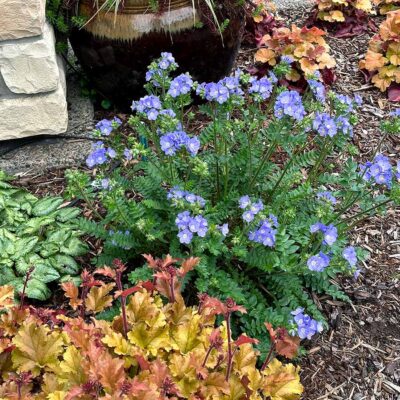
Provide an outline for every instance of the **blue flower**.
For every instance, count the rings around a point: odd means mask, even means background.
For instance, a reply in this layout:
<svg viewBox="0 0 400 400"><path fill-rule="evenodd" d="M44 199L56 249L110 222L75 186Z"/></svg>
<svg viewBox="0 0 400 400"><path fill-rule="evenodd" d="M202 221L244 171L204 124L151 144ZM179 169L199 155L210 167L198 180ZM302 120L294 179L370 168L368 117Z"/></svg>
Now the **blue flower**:
<svg viewBox="0 0 400 400"><path fill-rule="evenodd" d="M181 243L185 244L189 244L193 238L193 234L196 233L200 237L205 237L208 231L208 222L205 218L200 215L193 217L189 211L185 211L177 215L175 222L179 230L178 236Z"/></svg>
<svg viewBox="0 0 400 400"><path fill-rule="evenodd" d="M307 264L309 270L314 271L320 272L324 270L325 268L329 266L330 260L329 256L325 254L321 251L318 255L312 256L308 259Z"/></svg>
<svg viewBox="0 0 400 400"><path fill-rule="evenodd" d="M277 218L271 214L268 219L263 219L265 220L260 221L260 224L256 230L249 233L249 240L262 244L268 247L274 247L276 240L276 229L272 229L278 226Z"/></svg>
<svg viewBox="0 0 400 400"><path fill-rule="evenodd" d="M228 235L229 231L229 227L228 223L226 223L222 225L217 225L217 228L221 233L225 238Z"/></svg>
<svg viewBox="0 0 400 400"><path fill-rule="evenodd" d="M283 55L281 58L281 62L289 65L293 63L294 62L294 58L292 56L288 55Z"/></svg>
<svg viewBox="0 0 400 400"><path fill-rule="evenodd" d="M327 191L317 192L317 198L325 201L334 205L337 203L337 199L330 193L332 192Z"/></svg>
<svg viewBox="0 0 400 400"><path fill-rule="evenodd" d="M326 98L326 92L325 87L323 83L313 79L310 79L307 81L313 94L318 101L321 102L325 102Z"/></svg>
<svg viewBox="0 0 400 400"><path fill-rule="evenodd" d="M306 114L305 110L303 106L301 98L298 92L294 91L283 91L277 98L274 108L274 113L277 119L281 119L285 115L289 116L299 121L303 119Z"/></svg>
<svg viewBox="0 0 400 400"><path fill-rule="evenodd" d="M171 53L167 52L162 52L161 55L161 57L158 62L158 67L162 70L166 70L171 67L176 67L177 65L174 58Z"/></svg>
<svg viewBox="0 0 400 400"><path fill-rule="evenodd" d="M108 148L107 151L107 155L111 158L115 158L117 154L114 149L110 148Z"/></svg>
<svg viewBox="0 0 400 400"><path fill-rule="evenodd" d="M264 206L261 200L259 200L256 202L251 204L250 207L250 211L254 214L256 215L257 214L264 209Z"/></svg>
<svg viewBox="0 0 400 400"><path fill-rule="evenodd" d="M275 75L273 71L271 71L268 73L269 79L270 80L272 84L274 84L278 83L278 79L276 75Z"/></svg>
<svg viewBox="0 0 400 400"><path fill-rule="evenodd" d="M389 158L379 153L375 158L373 162L368 162L364 165L360 165L360 169L364 180L374 182L378 184L384 184L389 187L391 187L392 180L393 176L392 166L391 166Z"/></svg>
<svg viewBox="0 0 400 400"><path fill-rule="evenodd" d="M188 94L191 90L193 85L193 81L189 74L181 74L172 80L168 92L169 95L174 98L179 97L177 96Z"/></svg>
<svg viewBox="0 0 400 400"><path fill-rule="evenodd" d="M190 204L197 204L201 207L204 207L206 202L205 201L202 197L186 191L181 190L181 189L177 186L173 188L168 192L167 197L170 200L184 200L188 202Z"/></svg>
<svg viewBox="0 0 400 400"><path fill-rule="evenodd" d="M243 220L247 222L250 222L254 220L255 216L255 214L253 212L249 211L245 211L242 215Z"/></svg>
<svg viewBox="0 0 400 400"><path fill-rule="evenodd" d="M355 271L353 276L355 280L357 280L362 271L360 270L362 269L356 269L356 271Z"/></svg>
<svg viewBox="0 0 400 400"><path fill-rule="evenodd" d="M196 93L207 99L209 101L215 101L221 104L227 102L230 96L229 90L221 81L217 83L204 83L200 85L197 89Z"/></svg>
<svg viewBox="0 0 400 400"><path fill-rule="evenodd" d="M107 178L105 178L101 180L101 187L106 190L107 189L111 188L110 187L110 180Z"/></svg>
<svg viewBox="0 0 400 400"><path fill-rule="evenodd" d="M353 111L354 109L353 98L352 100L349 96L340 94L336 94L336 98L341 104L346 106L346 112L348 113Z"/></svg>
<svg viewBox="0 0 400 400"><path fill-rule="evenodd" d="M355 267L357 263L357 256L355 248L353 246L349 246L344 249L342 254L344 259L349 263L351 267Z"/></svg>
<svg viewBox="0 0 400 400"><path fill-rule="evenodd" d="M175 118L176 117L176 113L171 109L164 109L159 112L159 115L164 115L168 116L172 118Z"/></svg>
<svg viewBox="0 0 400 400"><path fill-rule="evenodd" d="M86 160L86 163L89 168L92 168L97 165L101 165L107 162L108 161L107 154L107 150L104 146L104 143L100 141L97 142L92 145L92 151L89 155Z"/></svg>
<svg viewBox="0 0 400 400"><path fill-rule="evenodd" d="M239 199L239 208L244 209L248 207L251 203L250 197L247 195L243 196Z"/></svg>
<svg viewBox="0 0 400 400"><path fill-rule="evenodd" d="M400 161L397 162L396 173L396 179L399 180L400 180Z"/></svg>
<svg viewBox="0 0 400 400"><path fill-rule="evenodd" d="M351 137L353 137L353 128L350 122L349 123L349 119L343 116L340 116L336 118L336 123L338 130L340 130L343 134L347 134Z"/></svg>
<svg viewBox="0 0 400 400"><path fill-rule="evenodd" d="M187 140L186 145L187 151L193 156L195 156L198 152L200 148L200 140L196 137L194 137Z"/></svg>
<svg viewBox="0 0 400 400"><path fill-rule="evenodd" d="M361 96L359 95L355 95L354 98L354 100L357 105L357 106L361 106L363 104L363 100Z"/></svg>
<svg viewBox="0 0 400 400"><path fill-rule="evenodd" d="M114 117L114 119L112 120L104 119L98 122L95 126L97 130L99 130L102 135L109 136L110 134L113 130L114 129L122 124L122 122L118 117Z"/></svg>
<svg viewBox="0 0 400 400"><path fill-rule="evenodd" d="M220 83L224 85L228 90L231 95L238 95L238 96L243 94L243 92L240 85L240 75L236 73L235 72L235 76L227 77L221 80Z"/></svg>
<svg viewBox="0 0 400 400"><path fill-rule="evenodd" d="M184 244L188 244L191 243L192 237L193 239L193 234L190 230L186 229L183 230L178 233L178 235L180 243Z"/></svg>
<svg viewBox="0 0 400 400"><path fill-rule="evenodd" d="M255 94L261 97L262 100L266 100L270 97L273 90L273 84L268 78L264 77L260 79L252 78L251 82L251 86L249 89L249 93Z"/></svg>
<svg viewBox="0 0 400 400"><path fill-rule="evenodd" d="M146 114L149 120L156 120L162 107L161 101L158 96L152 95L148 95L138 100L140 101L133 102L131 107L133 111L137 110L137 112Z"/></svg>
<svg viewBox="0 0 400 400"><path fill-rule="evenodd" d="M315 118L313 122L313 129L318 132L319 135L323 137L328 136L332 137L336 135L337 133L337 127L335 121L329 114L325 113L317 113Z"/></svg>
<svg viewBox="0 0 400 400"><path fill-rule="evenodd" d="M313 319L308 315L304 313L304 309L300 307L294 311L290 313L294 316L293 321L297 326L296 333L301 339L306 339L306 338L310 340L314 334L322 332L323 328L322 323Z"/></svg>
<svg viewBox="0 0 400 400"><path fill-rule="evenodd" d="M128 161L132 160L133 156L131 150L127 148L125 148L123 154L126 160Z"/></svg>
<svg viewBox="0 0 400 400"><path fill-rule="evenodd" d="M323 244L329 245L331 246L332 245L336 242L338 234L337 229L333 224L331 224L327 226L319 222L320 223L313 224L310 228L310 232L313 233L320 231L323 233L324 241L323 239Z"/></svg>
<svg viewBox="0 0 400 400"><path fill-rule="evenodd" d="M400 108L398 108L393 111L389 113L389 116L394 117L400 117Z"/></svg>

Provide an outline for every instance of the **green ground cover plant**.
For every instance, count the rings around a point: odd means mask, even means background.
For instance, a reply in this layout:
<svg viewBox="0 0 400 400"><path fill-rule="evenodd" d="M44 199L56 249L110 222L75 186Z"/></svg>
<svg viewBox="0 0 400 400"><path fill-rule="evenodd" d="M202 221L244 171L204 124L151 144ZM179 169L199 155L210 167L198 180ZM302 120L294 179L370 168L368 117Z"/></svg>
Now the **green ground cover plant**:
<svg viewBox="0 0 400 400"><path fill-rule="evenodd" d="M347 300L347 296L331 281L339 274L359 276L358 261L366 257L365 252L350 245L348 233L364 218L382 211L399 197L399 170L379 150L387 135L400 132L399 114L395 113L382 126L382 139L369 161L361 165L354 160L357 150L351 141L361 99L326 91L317 73L307 78L310 89L303 96L278 84L279 78L290 73L293 59L285 56L269 76L258 79L238 71L216 83L196 83L187 73L172 77L177 66L171 54L163 53L161 58L150 65L147 77L148 95L132 103L133 114L129 120L132 134L120 129L121 121L117 118L99 121L95 135L99 138L87 160L91 173L76 170L68 172L69 196L83 199L93 210L94 220L81 220L80 227L103 242L103 251L95 261L99 266L111 263L115 257L128 262L131 283L149 279L148 267L142 265L139 254L152 253L158 256L170 254L177 258L200 257L200 264L184 278L184 294L195 303L197 291L223 299L232 298L249 311L232 319L233 332L243 331L260 340L259 349L268 351L265 320L276 326L284 326L304 340L323 329L323 318L309 292L325 293L337 299ZM190 107L194 98L202 101L198 113Z"/></svg>
<svg viewBox="0 0 400 400"><path fill-rule="evenodd" d="M25 295L29 298L40 300L45 300L50 297L51 291L47 284L56 281L79 281L80 267L74 257L85 254L89 248L80 238L82 233L78 228L76 222L81 210L71 207L62 207L64 200L59 197L47 197L39 199L25 190L14 187L8 182L10 178L0 170L0 285L12 285L17 293L22 292L25 284ZM26 282L27 275L31 278Z"/></svg>

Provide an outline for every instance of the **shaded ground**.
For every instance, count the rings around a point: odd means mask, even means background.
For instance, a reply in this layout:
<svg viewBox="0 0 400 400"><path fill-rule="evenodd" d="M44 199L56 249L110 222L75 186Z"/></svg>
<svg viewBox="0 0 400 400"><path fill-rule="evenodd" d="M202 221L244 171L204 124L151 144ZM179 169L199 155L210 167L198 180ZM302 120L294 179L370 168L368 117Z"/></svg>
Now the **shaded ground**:
<svg viewBox="0 0 400 400"><path fill-rule="evenodd" d="M347 304L333 300L327 297L315 297L315 301L326 314L330 327L326 332L307 344L308 354L302 361L302 380L305 387L304 400L338 399L343 400L370 400L379 399L396 400L400 399L400 211L390 210L386 216L367 220L355 228L352 237L353 244L364 248L370 252L370 258L363 266L363 273L358 281L343 279L340 284L352 300L352 304ZM370 35L366 34L360 37L351 39L340 39L328 38L338 65L336 71L339 79L333 88L339 92L351 95L358 93L364 98L364 104L359 115L360 123L355 133L354 142L360 150L359 158L364 161L370 157L374 148L381 137L379 129L379 121L395 105L387 103L386 96L365 82L358 68L358 62L365 53ZM27 187L36 194L61 194L65 184L62 171L54 170L45 175L41 175L20 179L19 184ZM384 142L382 152L393 158L393 163L400 158L400 137L391 137ZM301 21L308 17L309 9L300 7L297 2L295 11L285 8L283 16L290 21ZM241 55L240 64L245 67L251 58L251 51L244 50Z"/></svg>

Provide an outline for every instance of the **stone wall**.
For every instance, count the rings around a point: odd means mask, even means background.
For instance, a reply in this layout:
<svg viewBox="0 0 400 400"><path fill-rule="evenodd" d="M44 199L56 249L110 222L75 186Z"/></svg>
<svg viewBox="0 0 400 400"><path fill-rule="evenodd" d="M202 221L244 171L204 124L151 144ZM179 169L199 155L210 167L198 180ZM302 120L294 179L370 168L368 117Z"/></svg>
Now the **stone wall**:
<svg viewBox="0 0 400 400"><path fill-rule="evenodd" d="M44 134L58 134L63 133L67 130L68 118L66 96L65 72L62 60L55 53L55 38L53 28L45 19L45 6L46 0L0 0L0 141Z"/></svg>

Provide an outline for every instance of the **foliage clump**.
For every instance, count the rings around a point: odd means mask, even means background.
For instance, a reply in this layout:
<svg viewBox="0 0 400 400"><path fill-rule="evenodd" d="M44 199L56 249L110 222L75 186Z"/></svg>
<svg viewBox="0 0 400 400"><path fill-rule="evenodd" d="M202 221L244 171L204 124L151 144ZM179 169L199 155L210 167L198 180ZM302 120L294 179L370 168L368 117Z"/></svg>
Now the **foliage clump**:
<svg viewBox="0 0 400 400"><path fill-rule="evenodd" d="M271 34L264 35L259 44L260 47L255 54L255 59L257 62L266 63L270 66L274 66L279 63L282 57L289 57L293 62L292 69L284 76L288 81L295 82L304 77L315 73L334 68L336 64L334 59L329 53L329 47L324 38L326 32L316 27L309 28L305 27L301 28L294 25L291 28L281 27L274 29Z"/></svg>
<svg viewBox="0 0 400 400"><path fill-rule="evenodd" d="M373 13L373 5L371 0L317 0L317 11L318 9L317 19L328 22L346 22L346 16L348 16L355 12L359 11L367 13Z"/></svg>
<svg viewBox="0 0 400 400"><path fill-rule="evenodd" d="M379 6L379 13L383 15L388 13L389 12L398 10L400 7L400 1L398 0L374 0L374 4L378 6Z"/></svg>
<svg viewBox="0 0 400 400"><path fill-rule="evenodd" d="M118 119L99 121L95 134L98 139L86 163L94 172L69 171L69 195L84 199L89 207L96 201L101 204L101 212L92 221L82 220L80 227L103 242L103 252L96 260L98 265L108 264L117 257L136 267L129 275L131 282L148 279L148 271L135 256L142 253L169 254L183 258L189 255L202 259L197 269L188 275L186 289L190 295L195 289L223 299L232 298L249 310L232 321L235 328L261 340L259 348L267 352L265 321L294 330L306 338L320 330L323 317L310 297L310 291L327 294L338 299L348 299L333 282L338 273L359 276L358 261L365 258L365 253L349 244L348 231L366 217L385 210L385 205L391 203L398 187L397 176L389 159L380 153L381 142L367 163L360 165L354 159L355 150L351 142L357 118L356 112L363 100L358 96L354 98L327 91L316 75L308 78L309 89L302 97L298 92L279 85L279 78L290 73L292 60L286 58L276 65L269 76L258 79L240 71L218 82L196 83L189 74L171 75L177 67L172 54L164 53L160 59L152 63L147 74L148 95L132 103L134 113L129 120L134 133L127 136ZM400 132L398 114L382 126L382 141L390 134ZM190 107L195 97L204 101L196 115Z"/></svg>
<svg viewBox="0 0 400 400"><path fill-rule="evenodd" d="M10 179L1 171L0 174L0 285L12 285L17 292L22 292L26 275L30 270L30 279L26 288L26 296L33 299L44 300L50 297L51 292L47 285L52 281L78 279L79 267L74 257L85 254L89 248L80 240L81 232L76 225L76 220L80 213L79 209L71 207L63 207L64 200L59 197L47 197L39 199L23 189L13 187L8 181Z"/></svg>
<svg viewBox="0 0 400 400"><path fill-rule="evenodd" d="M299 399L302 392L298 368L291 364L285 364L273 357L275 352L292 359L296 353L299 339L290 336L282 327L275 330L267 324L273 340L273 348L261 365L258 352L252 347L256 340L242 334L234 341L230 326L231 316L247 311L230 299L225 302L202 294L199 306L187 307L180 293L180 286L186 274L195 267L199 260L195 258L184 259L178 269L175 265L177 261L168 256L162 261L146 255L150 267L154 269L153 282L143 282L132 288L121 290L121 276L126 267L116 259L114 268L104 267L91 274L86 271L82 274L82 283L79 288L70 282L62 284L74 312L66 314L60 310L40 309L13 304L13 288L6 286L0 287L0 310L5 311L0 322L2 350L0 399L70 400L74 399L127 400L181 399L204 400L253 399L292 400ZM121 310L110 322L92 317L111 306L114 297L120 299ZM217 315L224 321L216 326Z"/></svg>
<svg viewBox="0 0 400 400"><path fill-rule="evenodd" d="M383 92L392 87L396 88L400 82L400 11L389 12L385 21L383 21L379 28L379 33L373 36L369 43L369 46L364 60L360 60L360 68L367 71L368 78L372 78L372 83ZM393 92L393 101L398 97L397 90Z"/></svg>

